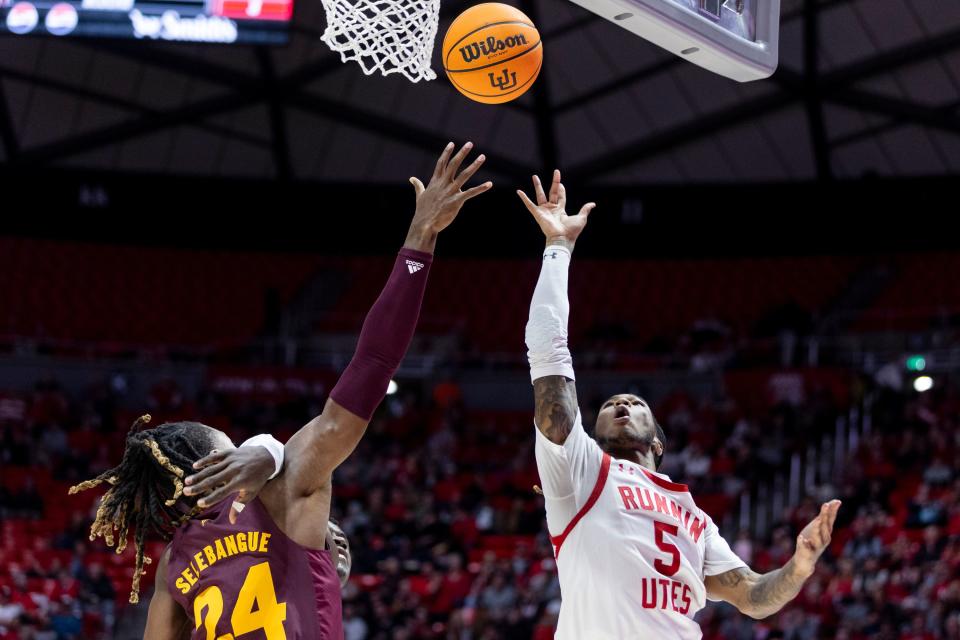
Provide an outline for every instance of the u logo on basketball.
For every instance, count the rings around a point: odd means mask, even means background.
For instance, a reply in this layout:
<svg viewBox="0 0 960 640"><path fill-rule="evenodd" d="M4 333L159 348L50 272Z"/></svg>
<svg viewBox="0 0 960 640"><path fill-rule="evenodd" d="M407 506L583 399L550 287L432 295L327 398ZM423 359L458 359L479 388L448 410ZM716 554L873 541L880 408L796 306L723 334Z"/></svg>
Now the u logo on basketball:
<svg viewBox="0 0 960 640"><path fill-rule="evenodd" d="M492 72L488 74L490 80L491 86L495 87L502 91L505 91L516 86L517 82L515 72L511 72L505 68L496 78Z"/></svg>

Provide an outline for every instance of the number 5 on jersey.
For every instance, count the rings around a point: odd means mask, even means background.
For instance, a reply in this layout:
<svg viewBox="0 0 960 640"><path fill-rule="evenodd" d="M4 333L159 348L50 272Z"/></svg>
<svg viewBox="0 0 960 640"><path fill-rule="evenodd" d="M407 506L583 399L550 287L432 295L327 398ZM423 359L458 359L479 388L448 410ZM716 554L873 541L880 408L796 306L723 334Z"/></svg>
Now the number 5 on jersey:
<svg viewBox="0 0 960 640"><path fill-rule="evenodd" d="M680 552L676 545L664 538L665 534L676 537L678 533L678 526L654 520L655 545L662 551L669 555L671 559L669 563L665 562L659 558L654 561L654 568L660 573L665 576L670 577L677 573L680 567Z"/></svg>
<svg viewBox="0 0 960 640"><path fill-rule="evenodd" d="M236 605L230 617L230 622L233 633L216 636L216 630L223 611L223 597L219 587L211 586L198 594L194 600L194 615L197 630L202 626L206 629L206 640L234 640L234 636L239 636L262 629L267 640L286 640L283 622L286 618L286 603L277 603L271 571L268 561L250 567L236 600ZM207 614L205 620L203 615L205 609Z"/></svg>

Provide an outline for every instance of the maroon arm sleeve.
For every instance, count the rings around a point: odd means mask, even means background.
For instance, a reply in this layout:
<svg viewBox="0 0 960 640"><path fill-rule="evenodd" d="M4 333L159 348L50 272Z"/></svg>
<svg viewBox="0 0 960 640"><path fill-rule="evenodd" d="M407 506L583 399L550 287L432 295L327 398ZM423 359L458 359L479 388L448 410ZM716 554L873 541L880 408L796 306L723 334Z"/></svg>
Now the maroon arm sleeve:
<svg viewBox="0 0 960 640"><path fill-rule="evenodd" d="M385 396L388 385L409 347L418 320L432 258L431 254L405 248L400 250L391 274L382 292L368 313L363 324L354 356L340 377L330 395L333 400L353 414L368 420Z"/></svg>

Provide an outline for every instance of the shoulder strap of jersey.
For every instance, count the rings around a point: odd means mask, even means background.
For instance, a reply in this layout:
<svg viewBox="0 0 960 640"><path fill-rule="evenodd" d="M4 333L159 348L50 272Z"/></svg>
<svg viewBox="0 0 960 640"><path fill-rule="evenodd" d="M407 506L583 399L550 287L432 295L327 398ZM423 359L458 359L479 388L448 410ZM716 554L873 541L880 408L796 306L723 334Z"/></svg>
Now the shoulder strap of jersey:
<svg viewBox="0 0 960 640"><path fill-rule="evenodd" d="M611 462L610 454L604 453L599 473L594 487L587 501L572 519L562 533L556 536L551 536L551 541L554 546L555 553L555 557L558 557L560 549L564 541L576 525L594 505L599 498L606 481L608 475Z"/></svg>

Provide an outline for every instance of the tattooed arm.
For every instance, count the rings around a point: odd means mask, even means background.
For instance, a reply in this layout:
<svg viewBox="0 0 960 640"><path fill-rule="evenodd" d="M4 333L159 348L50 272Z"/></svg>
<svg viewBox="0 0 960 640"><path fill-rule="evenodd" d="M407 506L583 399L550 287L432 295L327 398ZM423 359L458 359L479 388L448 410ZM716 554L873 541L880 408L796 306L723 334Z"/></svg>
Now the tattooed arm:
<svg viewBox="0 0 960 640"><path fill-rule="evenodd" d="M519 196L543 232L547 241L543 256L543 266L533 295L525 336L535 397L535 420L537 427L551 442L562 445L571 431L578 412L572 360L567 344L567 324L569 313L569 302L567 298L567 282L569 265L574 244L585 227L589 213L595 207L592 203L585 205L577 215L568 215L565 210L566 195L559 171L555 171L548 197L538 177L533 176L536 204L522 191L518 191Z"/></svg>
<svg viewBox="0 0 960 640"><path fill-rule="evenodd" d="M809 574L804 574L799 571L793 558L781 568L763 575L746 568L741 568L704 578L711 598L727 601L743 613L755 619L763 619L776 613L799 593Z"/></svg>
<svg viewBox="0 0 960 640"><path fill-rule="evenodd" d="M577 415L577 398L575 382L560 375L552 375L536 379L533 384L535 400L535 423L537 427L551 442L562 445L569 434Z"/></svg>
<svg viewBox="0 0 960 640"><path fill-rule="evenodd" d="M829 544L840 501L834 500L823 505L819 514L798 536L796 553L782 568L762 575L743 567L704 578L709 598L728 602L736 607L739 611L756 619L766 618L776 613L799 593L803 585L813 572L817 561Z"/></svg>

